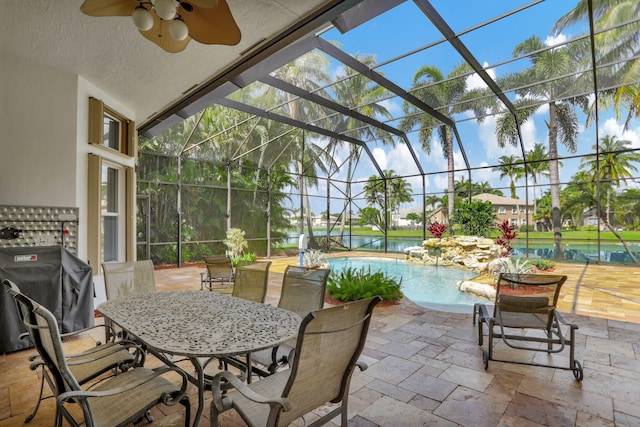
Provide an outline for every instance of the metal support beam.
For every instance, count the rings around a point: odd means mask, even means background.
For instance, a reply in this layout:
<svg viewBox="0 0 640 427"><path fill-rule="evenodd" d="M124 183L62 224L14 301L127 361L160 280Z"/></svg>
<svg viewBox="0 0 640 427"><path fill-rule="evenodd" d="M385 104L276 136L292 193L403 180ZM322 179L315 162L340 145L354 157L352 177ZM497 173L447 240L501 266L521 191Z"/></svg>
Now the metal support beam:
<svg viewBox="0 0 640 427"><path fill-rule="evenodd" d="M458 145L468 170L470 167L466 154L455 123L452 119L444 115L388 79L381 74L372 70L365 65L332 44L316 36L319 49L383 87L408 102L414 105L418 108L451 128L458 142Z"/></svg>
<svg viewBox="0 0 640 427"><path fill-rule="evenodd" d="M293 126L308 131L316 133L332 138L355 144L362 147L367 153L380 176L384 176L383 172L376 160L367 146L363 141L331 131L287 117L270 112L229 99L219 100L219 104L231 108L251 114Z"/></svg>
<svg viewBox="0 0 640 427"><path fill-rule="evenodd" d="M400 137L405 143L420 173L425 174L412 147L408 140L406 134L402 131L363 114L321 96L307 91L289 83L271 76L267 76L260 79L263 83L270 85L279 89L315 103L327 108L338 112L342 114L363 122L377 128Z"/></svg>

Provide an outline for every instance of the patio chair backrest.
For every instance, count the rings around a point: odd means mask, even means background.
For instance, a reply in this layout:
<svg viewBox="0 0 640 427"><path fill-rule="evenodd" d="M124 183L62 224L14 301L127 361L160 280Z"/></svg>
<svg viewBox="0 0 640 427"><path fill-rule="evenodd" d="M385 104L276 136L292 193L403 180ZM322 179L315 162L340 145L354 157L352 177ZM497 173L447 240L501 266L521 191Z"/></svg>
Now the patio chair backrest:
<svg viewBox="0 0 640 427"><path fill-rule="evenodd" d="M291 372L282 396L289 398L293 407L288 411L280 413L277 425L289 425L292 421L329 402L342 402L348 392L352 374L364 346L371 318L372 311L381 298L376 296L371 298L357 301L338 306L311 312L303 320L299 330L294 358L290 365Z"/></svg>
<svg viewBox="0 0 640 427"><path fill-rule="evenodd" d="M327 281L330 271L329 269L317 269L294 266L287 266L284 274L280 299L278 305L279 308L283 308L294 312L303 317L307 315L310 311L321 309L324 303Z"/></svg>
<svg viewBox="0 0 640 427"><path fill-rule="evenodd" d="M190 411L188 398L185 393L187 381L186 376L182 375L182 389L172 382L158 377L149 369L137 366L117 375L101 381L89 391L83 391L79 381L67 363L56 319L51 312L22 293L17 293L14 298L28 310L28 314L24 319L24 323L29 331L40 357L46 364L49 374L55 382L54 393L58 401L55 425L62 425L62 415L72 425L81 425L69 411L61 403L62 398L66 402L73 401L80 405L84 420L83 424L89 426L125 426L140 418L153 406L161 402L171 404L172 399L185 405L185 425L188 425ZM101 396L92 393L101 391L112 394ZM174 368L164 368L173 370L178 371ZM71 395L65 394L72 391Z"/></svg>
<svg viewBox="0 0 640 427"><path fill-rule="evenodd" d="M203 256L203 260L208 271L209 279L211 280L230 281L233 277L233 272L232 261L229 257L222 255L211 255L207 256Z"/></svg>
<svg viewBox="0 0 640 427"><path fill-rule="evenodd" d="M19 318L24 323L25 321L32 322L35 320L30 317L33 316L32 312L34 308L35 301L23 294L19 287L13 282L7 279L2 282L8 292L13 298ZM32 329L26 328L30 341L34 346L36 337L34 337ZM24 337L23 333L20 337Z"/></svg>
<svg viewBox="0 0 640 427"><path fill-rule="evenodd" d="M496 296L494 312L494 316L500 315L502 325L506 327L520 327L518 315L534 315L542 320L548 330L553 319L553 312L556 308L559 295L562 286L567 279L567 276L550 274L526 274L500 273L496 287Z"/></svg>
<svg viewBox="0 0 640 427"><path fill-rule="evenodd" d="M16 306L16 310L21 321L24 321L24 319L28 314L30 307L27 307L16 299L16 295L20 294L22 293L18 286L13 282L11 280L5 279L2 283L6 289L6 290L13 298L14 302Z"/></svg>
<svg viewBox="0 0 640 427"><path fill-rule="evenodd" d="M143 260L139 261L110 263L103 263L102 266L104 273L106 296L108 300L127 296L156 291L154 271L154 267L151 260Z"/></svg>
<svg viewBox="0 0 640 427"><path fill-rule="evenodd" d="M35 301L19 291L19 287L5 279L4 284L11 287L9 293L14 297L20 308L20 312L24 315L23 322L38 353L47 366L55 384L57 394L71 390L81 390L80 386L66 364L60 334L55 316L48 310Z"/></svg>
<svg viewBox="0 0 640 427"><path fill-rule="evenodd" d="M239 262L236 267L235 278L232 296L260 303L264 303L266 297L268 281L268 272L272 261L264 262Z"/></svg>

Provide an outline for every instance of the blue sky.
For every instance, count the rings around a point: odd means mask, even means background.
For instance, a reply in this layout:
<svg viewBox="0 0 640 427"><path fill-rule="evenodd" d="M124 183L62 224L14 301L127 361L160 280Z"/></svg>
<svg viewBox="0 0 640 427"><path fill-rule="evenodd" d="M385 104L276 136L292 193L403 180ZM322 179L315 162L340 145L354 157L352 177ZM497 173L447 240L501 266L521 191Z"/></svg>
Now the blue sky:
<svg viewBox="0 0 640 427"><path fill-rule="evenodd" d="M440 40L442 36L411 0L407 1L388 12L344 34L334 29L322 35L326 40L337 41L341 49L352 55L374 54L379 64L399 55ZM549 0L460 37L477 59L486 66L500 63L511 58L513 48L530 36L537 35L550 46L588 31L586 24L579 24L561 34L549 34L553 24L574 6L574 1ZM455 32L463 31L524 5L525 1L436 0L433 5ZM471 121L460 123L459 129L466 153L472 167L498 164L497 160L501 155L521 154L520 149L513 147L499 148L495 139L495 118L488 118L482 123ZM407 90L411 85L414 72L422 65L436 65L446 74L463 60L458 53L445 42L391 64L383 66L377 70ZM401 174L417 171L406 147L393 148L378 144L374 149L374 155L383 169L392 169ZM632 141L634 147L640 147L640 128L637 122L632 123L631 130L623 134L621 121L616 121L612 111L600 111L600 137L611 135ZM526 122L522 127L524 143L527 150L537 143L548 145L545 120L548 116L548 107L542 106L532 121ZM446 170L446 163L439 142L431 142L432 151L429 157L420 147L416 134L409 134L410 141L419 158L425 172ZM584 128L585 118L581 113L579 119L583 128L578 141L578 154L589 152L595 141L595 127ZM472 181L488 181L493 187L505 187L509 182L499 180L498 173L486 169L472 173ZM497 77L530 65L527 59L488 70L491 76ZM427 177L427 192L440 192L446 189L446 173ZM577 169L580 160L564 160L560 179L567 182ZM376 172L364 160L356 173L356 179L365 179ZM396 98L386 102L385 106L395 115L401 115L401 102ZM415 193L421 191L421 178L410 178ZM484 84L478 76L471 76L468 81L469 86ZM457 150L456 167L464 167L461 154ZM326 188L322 185L315 191L320 195L326 195ZM326 209L326 206L313 207L314 214ZM340 64L333 64L334 74L341 70ZM570 155L561 145L560 155ZM519 197L524 199L524 190L519 190ZM421 204L417 197L415 202L407 205ZM509 190L502 190L507 196ZM548 182L544 177L542 183Z"/></svg>

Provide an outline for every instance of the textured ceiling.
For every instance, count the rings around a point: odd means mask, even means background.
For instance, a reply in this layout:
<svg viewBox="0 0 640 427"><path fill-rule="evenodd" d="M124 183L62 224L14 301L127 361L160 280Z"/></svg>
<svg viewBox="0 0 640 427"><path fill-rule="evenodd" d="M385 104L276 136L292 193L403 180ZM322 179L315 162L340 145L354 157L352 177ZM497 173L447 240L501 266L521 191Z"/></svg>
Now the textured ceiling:
<svg viewBox="0 0 640 427"><path fill-rule="evenodd" d="M28 61L76 74L97 86L133 110L139 123L143 123L157 113L162 111L196 86L209 80L231 64L241 59L241 53L254 45L279 33L310 13L331 1L325 0L262 0L228 0L228 4L242 33L242 39L237 46L204 45L192 40L181 53L168 53L140 35L129 17L89 17L80 12L81 0L2 0L2 12L0 16L0 51L22 58Z"/></svg>

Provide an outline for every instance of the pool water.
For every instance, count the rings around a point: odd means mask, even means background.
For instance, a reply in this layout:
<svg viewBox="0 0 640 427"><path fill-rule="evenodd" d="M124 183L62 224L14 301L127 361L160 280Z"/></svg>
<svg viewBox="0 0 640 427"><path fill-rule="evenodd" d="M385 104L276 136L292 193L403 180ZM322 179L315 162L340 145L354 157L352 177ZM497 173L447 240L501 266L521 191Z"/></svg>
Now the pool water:
<svg viewBox="0 0 640 427"><path fill-rule="evenodd" d="M333 272L339 272L348 267L359 269L363 267L373 272L382 271L387 275L402 281L401 289L405 296L418 305L444 311L453 312L470 313L474 303L479 302L487 303L487 300L460 291L457 286L458 281L478 276L475 273L450 267L436 266L425 266L398 259L367 257L341 257L327 259Z"/></svg>

